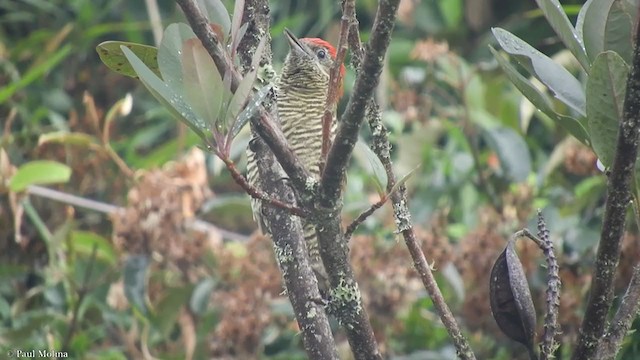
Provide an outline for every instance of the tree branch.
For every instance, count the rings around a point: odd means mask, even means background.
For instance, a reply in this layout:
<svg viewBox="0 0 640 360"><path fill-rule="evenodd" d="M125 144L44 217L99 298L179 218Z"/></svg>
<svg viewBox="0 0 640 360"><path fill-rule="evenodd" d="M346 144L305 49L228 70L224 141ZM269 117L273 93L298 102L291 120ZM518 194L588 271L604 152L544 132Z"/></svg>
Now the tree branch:
<svg viewBox="0 0 640 360"><path fill-rule="evenodd" d="M634 320L637 316L640 309L640 265L635 265L631 280L617 312L614 317L606 333L599 346L596 359L611 360L615 359L618 352L622 346L622 343Z"/></svg>
<svg viewBox="0 0 640 360"><path fill-rule="evenodd" d="M607 317L613 298L613 282L620 255L622 235L624 230L626 213L631 198L630 187L638 150L638 137L640 129L640 47L638 43L640 37L636 36L636 41L631 71L627 83L623 112L623 118L620 122L616 150L607 187L607 199L601 236L598 248L595 267L593 272L590 295L581 328L577 344L572 359L577 360L597 359L596 351L602 338Z"/></svg>
<svg viewBox="0 0 640 360"><path fill-rule="evenodd" d="M358 132L363 120L365 107L378 83L383 64L384 56L388 47L397 12L399 0L382 0L379 4L370 39L369 47L355 83L354 90L338 128L337 134L328 156L322 175L316 209L316 224L320 254L331 285L331 298L330 305L346 332L350 346L356 359L381 359L376 340L366 310L363 306L360 291L348 259L348 245L344 238L339 220L342 206L341 201L341 193L347 166L358 136ZM354 11L351 6L345 3L344 11Z"/></svg>
<svg viewBox="0 0 640 360"><path fill-rule="evenodd" d="M407 190L404 183L397 187L398 191L393 191L397 181L393 170L390 152L391 146L388 139L388 133L381 120L380 111L375 103L371 101L368 110L367 116L373 139L372 149L384 166L388 181L387 190L391 195L392 205L397 229L403 236L416 270L420 276L424 286L428 293L441 320L454 344L459 359L476 359L466 339L463 335L437 284L432 271L416 238L411 219L411 215L408 207Z"/></svg>
<svg viewBox="0 0 640 360"><path fill-rule="evenodd" d="M381 0L379 3L370 38L361 67L355 82L354 89L341 120L334 142L329 152L326 165L322 175L319 200L321 206L328 208L334 208L340 200L341 190L349 160L358 137L359 128L363 121L366 106L379 82L379 77L382 70L385 54L389 44L397 13L399 0Z"/></svg>
<svg viewBox="0 0 640 360"><path fill-rule="evenodd" d="M300 218L292 215L285 209L264 205L262 211L273 241L277 260L282 273L288 296L292 305L299 326L302 331L303 345L310 359L316 360L331 360L338 359L337 350L318 287L316 276L311 268ZM267 146L263 138L256 138L249 144L254 152L261 185L275 194L277 199L286 199L287 203L295 204L296 198L294 191L287 185L282 167L274 158L274 154ZM240 62L246 71L249 67L257 45L263 35L269 33L269 7L268 0L246 0L244 7L243 22L248 23L247 32L238 49L241 57ZM261 64L271 66L270 46L267 46L268 50L263 54ZM265 118L269 114L266 109L273 109L273 99L265 105L265 110L253 118ZM254 132L258 123L275 124L274 121L264 122L252 121ZM280 149L289 150L288 146L283 147L274 147L274 150Z"/></svg>
<svg viewBox="0 0 640 360"><path fill-rule="evenodd" d="M275 247L276 257L282 273L287 292L300 328L302 332L304 346L310 359L338 359L337 350L319 290L316 277L310 265L303 230L299 217L293 216L282 209L266 206L263 211ZM270 189L280 197L295 202L295 194L285 183L282 169L262 139L256 139L252 145L262 184L266 189Z"/></svg>

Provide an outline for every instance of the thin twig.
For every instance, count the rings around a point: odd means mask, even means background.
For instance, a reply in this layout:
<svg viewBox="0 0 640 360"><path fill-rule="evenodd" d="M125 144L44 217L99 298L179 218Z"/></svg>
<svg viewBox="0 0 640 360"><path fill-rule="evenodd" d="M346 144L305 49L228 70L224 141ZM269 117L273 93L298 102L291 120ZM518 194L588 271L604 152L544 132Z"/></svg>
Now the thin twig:
<svg viewBox="0 0 640 360"><path fill-rule="evenodd" d="M386 190L391 193L391 197L397 228L402 234L411 256L414 261L414 265L432 301L456 348L458 356L462 359L476 359L467 341L462 334L454 317L447 305L434 277L430 267L416 239L411 221L407 198L407 190L404 183L397 187L398 191L394 191L397 182L393 170L390 154L391 146L388 139L387 131L381 120L379 109L374 100L370 100L367 104L367 116L373 135L373 150L381 161L385 169L388 181ZM349 37L349 44L352 56L352 64L360 72L365 57L356 22L352 26Z"/></svg>
<svg viewBox="0 0 640 360"><path fill-rule="evenodd" d="M387 175L387 191L391 193L391 197L397 229L402 234L416 269L433 303L440 318L455 346L457 354L460 359L475 359L475 355L461 331L439 288L432 271L416 238L408 205L407 190L404 184L397 186L398 191L393 191L397 183L391 160L390 151L391 146L388 139L388 132L382 123L380 111L373 100L368 106L367 117L372 133L372 149L381 161Z"/></svg>
<svg viewBox="0 0 640 360"><path fill-rule="evenodd" d="M305 210L296 206L285 203L268 195L261 190L256 188L249 184L245 177L239 172L233 161L228 158L220 158L225 164L235 182L247 193L254 198L262 201L267 204L286 210L290 213L304 218L308 215Z"/></svg>
<svg viewBox="0 0 640 360"><path fill-rule="evenodd" d="M38 196L61 202L66 204L108 214L113 214L125 211L125 208L81 197L40 186L33 185L28 188L29 194ZM247 236L223 229L205 221L198 219L188 222L193 230L204 232L210 232L212 231L220 233L222 237L228 239L236 241L245 242L249 239Z"/></svg>
<svg viewBox="0 0 640 360"><path fill-rule="evenodd" d="M631 71L627 81L622 118L619 125L615 156L611 168L607 189L607 199L603 223L591 285L591 289L577 344L572 359L577 360L585 360L596 359L598 346L603 336L607 317L613 300L613 282L621 251L621 241L625 226L626 214L631 198L630 187L636 159L638 152L638 140L640 133L640 47L638 42L640 38L636 35L636 41Z"/></svg>
<svg viewBox="0 0 640 360"><path fill-rule="evenodd" d="M388 200L389 196L385 195L380 198L379 201L371 205L368 209L363 212L352 222L348 225L345 231L344 235L345 241L349 241L352 235L360 224L361 224L370 216L377 210L383 206Z"/></svg>
<svg viewBox="0 0 640 360"><path fill-rule="evenodd" d="M397 184L391 188L387 194L382 195L379 201L373 204L366 210L359 215L347 228L344 235L346 243L348 242L355 231L359 225L363 222L377 210L383 206L391 197L391 195L397 192L400 187L399 185L403 185L403 183Z"/></svg>
<svg viewBox="0 0 640 360"><path fill-rule="evenodd" d="M330 78L324 114L322 120L322 136L321 159L321 165L320 170L323 170L327 154L331 145L331 137L330 135L335 112L336 112L336 105L339 99L339 91L342 87L343 81L341 69L342 69L348 46L347 40L349 33L350 25L355 17L355 0L343 0L343 6L341 22L340 35L336 57L333 66L330 71Z"/></svg>

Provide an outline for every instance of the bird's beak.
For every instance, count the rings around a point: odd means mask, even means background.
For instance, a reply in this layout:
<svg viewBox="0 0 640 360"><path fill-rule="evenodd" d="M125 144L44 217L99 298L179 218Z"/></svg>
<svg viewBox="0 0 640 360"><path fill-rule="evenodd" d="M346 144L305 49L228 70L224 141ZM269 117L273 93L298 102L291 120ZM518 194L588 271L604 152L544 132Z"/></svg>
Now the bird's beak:
<svg viewBox="0 0 640 360"><path fill-rule="evenodd" d="M291 51L303 56L310 56L309 51L306 46L303 45L300 41L289 29L285 28L284 32L290 45Z"/></svg>

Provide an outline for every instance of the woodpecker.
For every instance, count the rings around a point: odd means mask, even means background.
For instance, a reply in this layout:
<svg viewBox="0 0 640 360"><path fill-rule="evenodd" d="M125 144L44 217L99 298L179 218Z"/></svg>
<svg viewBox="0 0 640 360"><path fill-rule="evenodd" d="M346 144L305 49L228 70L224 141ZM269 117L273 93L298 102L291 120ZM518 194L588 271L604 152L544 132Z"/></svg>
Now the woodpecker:
<svg viewBox="0 0 640 360"><path fill-rule="evenodd" d="M319 38L298 38L285 28L285 35L291 48L285 59L282 71L276 82L276 104L282 130L289 145L314 178L319 179L320 173L322 138L322 119L325 109L330 77L329 73L336 58L336 49L328 42ZM314 225L303 220L304 235L311 265L316 275L321 292L326 294L329 288L327 275L319 255L317 237ZM247 170L249 183L260 188L258 172L253 153L248 147L247 152L248 161ZM269 230L262 217L261 204L260 200L252 200L252 207L254 218L264 234ZM332 139L336 129L335 108L333 108L334 118L331 134ZM340 73L344 79L345 67L341 65ZM342 83L338 93L341 98L343 92Z"/></svg>

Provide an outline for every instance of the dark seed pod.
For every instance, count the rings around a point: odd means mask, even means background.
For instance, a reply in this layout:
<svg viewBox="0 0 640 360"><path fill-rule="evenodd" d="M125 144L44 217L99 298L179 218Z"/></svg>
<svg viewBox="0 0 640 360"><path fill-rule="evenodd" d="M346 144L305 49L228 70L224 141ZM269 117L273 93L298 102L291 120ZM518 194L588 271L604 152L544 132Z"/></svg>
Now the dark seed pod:
<svg viewBox="0 0 640 360"><path fill-rule="evenodd" d="M510 338L525 345L529 353L531 359L537 359L534 346L536 323L536 315L530 291L522 265L515 251L515 236L507 244L505 249L496 260L491 272L490 285L490 305L493 316L502 332Z"/></svg>

